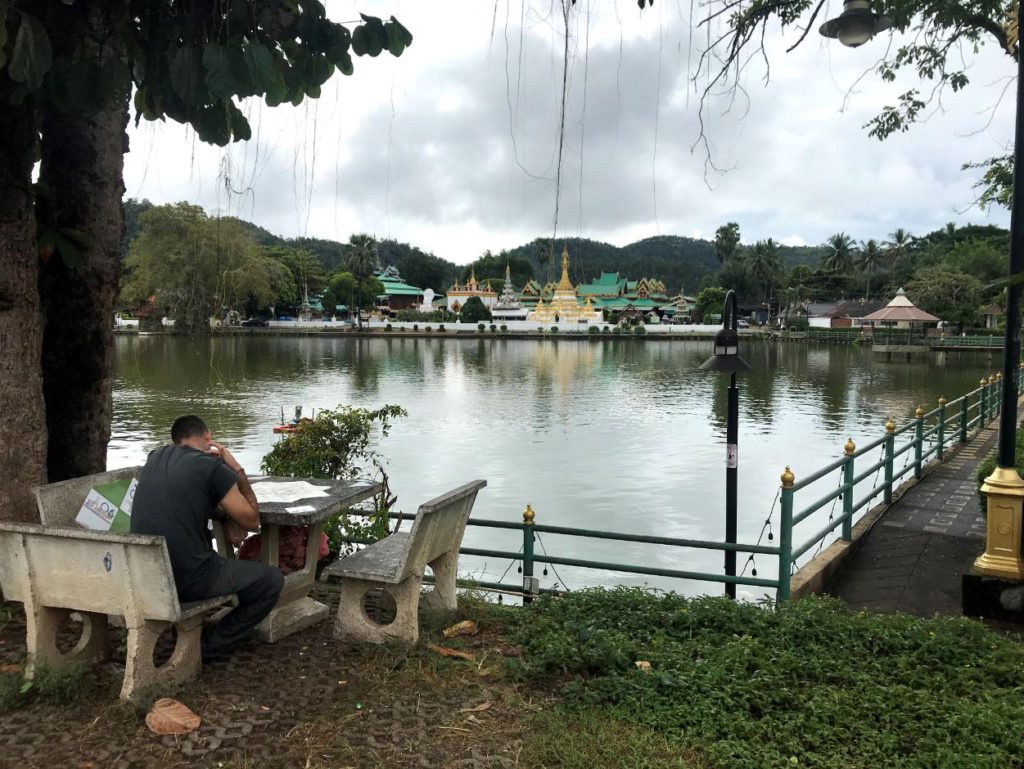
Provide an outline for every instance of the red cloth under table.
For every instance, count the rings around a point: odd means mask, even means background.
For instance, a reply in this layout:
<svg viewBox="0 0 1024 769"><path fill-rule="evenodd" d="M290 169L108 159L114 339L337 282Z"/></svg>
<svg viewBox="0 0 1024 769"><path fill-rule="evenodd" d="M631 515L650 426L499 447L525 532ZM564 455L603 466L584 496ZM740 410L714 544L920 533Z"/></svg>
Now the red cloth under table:
<svg viewBox="0 0 1024 769"><path fill-rule="evenodd" d="M305 559L308 527L303 526L279 526L279 560L278 567L285 575L301 569L305 566ZM255 534L244 541L238 551L238 558L246 560L259 560L261 547L261 534ZM322 559L328 555L329 551L328 537L321 531L318 555L318 560Z"/></svg>

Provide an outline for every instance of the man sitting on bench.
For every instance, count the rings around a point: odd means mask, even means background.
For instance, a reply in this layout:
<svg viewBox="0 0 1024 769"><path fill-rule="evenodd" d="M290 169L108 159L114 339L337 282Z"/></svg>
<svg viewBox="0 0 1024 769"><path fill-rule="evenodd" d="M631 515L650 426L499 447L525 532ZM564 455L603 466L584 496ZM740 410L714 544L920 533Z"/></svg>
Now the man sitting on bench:
<svg viewBox="0 0 1024 769"><path fill-rule="evenodd" d="M199 417L191 415L176 419L171 430L172 445L160 447L151 452L138 480L131 518L131 532L161 536L165 538L179 599L188 602L236 593L240 604L214 626L203 632L202 653L204 662L222 659L274 608L283 587L284 577L276 567L250 561L224 559L212 549L208 523L209 518L227 521L227 528L235 530L231 540L240 541L246 531L259 530L258 503L244 471L229 451L220 444L211 441L211 432Z"/></svg>

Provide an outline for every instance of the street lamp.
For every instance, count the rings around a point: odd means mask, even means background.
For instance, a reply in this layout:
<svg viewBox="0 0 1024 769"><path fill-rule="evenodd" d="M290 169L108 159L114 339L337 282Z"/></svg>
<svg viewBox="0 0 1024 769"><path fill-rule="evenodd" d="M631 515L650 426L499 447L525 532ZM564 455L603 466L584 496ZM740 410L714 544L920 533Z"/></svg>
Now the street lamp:
<svg viewBox="0 0 1024 769"><path fill-rule="evenodd" d="M738 393L736 383L736 373L752 370L750 366L739 356L737 322L737 302L735 292L731 289L726 293L723 315L723 328L716 333L713 346L713 356L700 366L701 370L730 374L730 383L728 391L727 422L726 489L726 525L725 538L726 544L737 544L737 480L738 458ZM728 549L725 553L725 575L736 577L736 552ZM731 582L726 584L726 595L734 600L736 593L736 584Z"/></svg>
<svg viewBox="0 0 1024 769"><path fill-rule="evenodd" d="M984 483L981 490L987 494L986 551L974 562L974 572L1015 581L1024 580L1024 561L1022 557L1022 507L1024 503L1024 483L1016 469L1015 454L1020 348L1020 308L1022 289L1019 277L1024 267L1024 166L1021 159L1024 148L1024 66L1015 22L1007 32L1007 48L1014 47L1018 62L1017 94L1010 230L1010 243L1002 386L1002 398L998 446L997 467Z"/></svg>
<svg viewBox="0 0 1024 769"><path fill-rule="evenodd" d="M820 34L829 38L838 38L843 45L850 47L857 47L868 41L876 34L892 27L893 23L889 17L872 11L869 0L844 0L844 12L839 16L824 23L819 29Z"/></svg>
<svg viewBox="0 0 1024 769"><path fill-rule="evenodd" d="M1024 482L1016 470L1015 455L1020 349L1020 305L1023 286L1018 278L1024 269L1024 164L1024 61L1021 57L1016 20L1021 10L1018 2L1013 22L1006 30L1006 46L1015 50L1018 66L1009 262L1000 421L997 466L981 487L987 498L986 532L986 550L974 563L974 574L964 574L964 613L978 614L975 604L985 600L978 597L986 591L997 592L1004 589L997 584L986 584L981 577L995 577L1015 585L1024 579L1024 560L1022 556L1022 510L1024 506ZM867 41L876 33L892 27L892 20L871 11L869 0L845 0L843 14L821 26L820 33L827 37L837 37L844 45L857 46Z"/></svg>

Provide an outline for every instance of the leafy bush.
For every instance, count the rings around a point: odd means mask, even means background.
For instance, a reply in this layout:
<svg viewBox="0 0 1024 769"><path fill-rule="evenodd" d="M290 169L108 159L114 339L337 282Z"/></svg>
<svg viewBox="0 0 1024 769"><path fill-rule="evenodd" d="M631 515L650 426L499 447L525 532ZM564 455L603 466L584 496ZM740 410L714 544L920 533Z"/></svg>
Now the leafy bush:
<svg viewBox="0 0 1024 769"><path fill-rule="evenodd" d="M648 727L707 758L707 765L744 769L798 767L869 769L880 767L1020 767L1020 735L1024 729L1024 645L965 618L934 619L854 613L838 600L811 598L774 607L706 597L693 599L632 588L586 590L561 597L543 596L515 620L514 637L524 652L518 668L521 677L544 685L561 676L569 719L584 711L612 713L619 720ZM636 661L650 662L648 673L636 668Z"/></svg>
<svg viewBox="0 0 1024 769"><path fill-rule="evenodd" d="M413 309L398 310L395 314L396 320L407 322L437 322L445 320L445 311L441 310L437 310L429 312L424 312Z"/></svg>
<svg viewBox="0 0 1024 769"><path fill-rule="evenodd" d="M634 327L633 331L634 335L641 336L647 334L646 329L644 325L641 324Z"/></svg>
<svg viewBox="0 0 1024 769"><path fill-rule="evenodd" d="M486 327L484 323L478 323L477 325L477 329L480 333L484 332Z"/></svg>
<svg viewBox="0 0 1024 769"><path fill-rule="evenodd" d="M429 332L428 333L432 331L432 327L430 325L426 325L424 328L425 332Z"/></svg>
<svg viewBox="0 0 1024 769"><path fill-rule="evenodd" d="M500 327L500 331L503 332L503 333L508 331L508 329L507 325L503 324Z"/></svg>
<svg viewBox="0 0 1024 769"><path fill-rule="evenodd" d="M551 331L552 333L556 333L558 332L558 328L556 325L552 325L554 326L551 326Z"/></svg>
<svg viewBox="0 0 1024 769"><path fill-rule="evenodd" d="M588 327L588 333L591 334L596 334L600 333L600 328L596 326L592 325Z"/></svg>
<svg viewBox="0 0 1024 769"><path fill-rule="evenodd" d="M385 325L384 331L387 332L391 332L393 329L392 324L389 323Z"/></svg>
<svg viewBox="0 0 1024 769"><path fill-rule="evenodd" d="M602 329L602 333L606 334L610 333L610 330L609 326L605 325Z"/></svg>
<svg viewBox="0 0 1024 769"><path fill-rule="evenodd" d="M408 415L400 406L387 405L377 410L339 406L336 410L325 409L295 432L288 434L263 457L261 468L264 473L277 476L346 479L373 477L383 481L383 490L375 499L374 510L364 519L353 519L346 510L327 520L324 526L332 551L345 552L344 538L380 539L388 535L388 513L396 500L390 492L383 457L371 447L371 441L388 436L393 419Z"/></svg>
<svg viewBox="0 0 1024 769"><path fill-rule="evenodd" d="M489 331L492 333L496 332L497 328L496 324L491 324L489 327Z"/></svg>
<svg viewBox="0 0 1024 769"><path fill-rule="evenodd" d="M413 331L418 331L419 329L419 328L418 324L414 324L412 328Z"/></svg>
<svg viewBox="0 0 1024 769"><path fill-rule="evenodd" d="M442 324L441 323L438 327L438 332L443 333L445 332L445 326Z"/></svg>
<svg viewBox="0 0 1024 769"><path fill-rule="evenodd" d="M621 334L623 331L622 327L618 326L613 327L612 332L614 334Z"/></svg>

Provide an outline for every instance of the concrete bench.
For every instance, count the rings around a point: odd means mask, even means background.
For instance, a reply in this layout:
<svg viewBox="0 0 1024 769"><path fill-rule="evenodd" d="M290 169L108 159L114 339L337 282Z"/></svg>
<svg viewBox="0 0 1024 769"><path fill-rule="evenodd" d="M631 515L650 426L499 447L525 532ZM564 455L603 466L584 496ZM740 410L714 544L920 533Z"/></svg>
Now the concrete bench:
<svg viewBox="0 0 1024 769"><path fill-rule="evenodd" d="M409 532L397 532L326 568L324 573L341 578L341 594L334 632L336 638L382 644L391 640L414 644L418 638L418 609L422 579L427 565L433 570L435 588L426 598L431 607L453 610L457 607L456 584L458 551L478 491L486 485L486 481L478 480L462 486L420 506ZM381 589L395 601L396 617L390 624L380 625L367 615L364 604L367 591Z"/></svg>
<svg viewBox="0 0 1024 769"><path fill-rule="evenodd" d="M138 703L148 695L198 677L201 669L200 636L204 614L236 601L233 595L196 602L179 604L165 540L157 536L98 532L76 527L72 523L90 487L135 476L141 468L129 468L38 487L36 494L43 525L0 523L0 586L6 599L23 602L27 619L27 678L31 679L40 666L56 668L77 662L87 663L108 657L109 647L107 635L108 615L123 617L128 632L126 667L120 698ZM57 646L58 630L72 611L82 616L82 635L73 649L62 653ZM160 634L173 624L177 633L176 645L168 661L158 667L154 662L154 650Z"/></svg>

